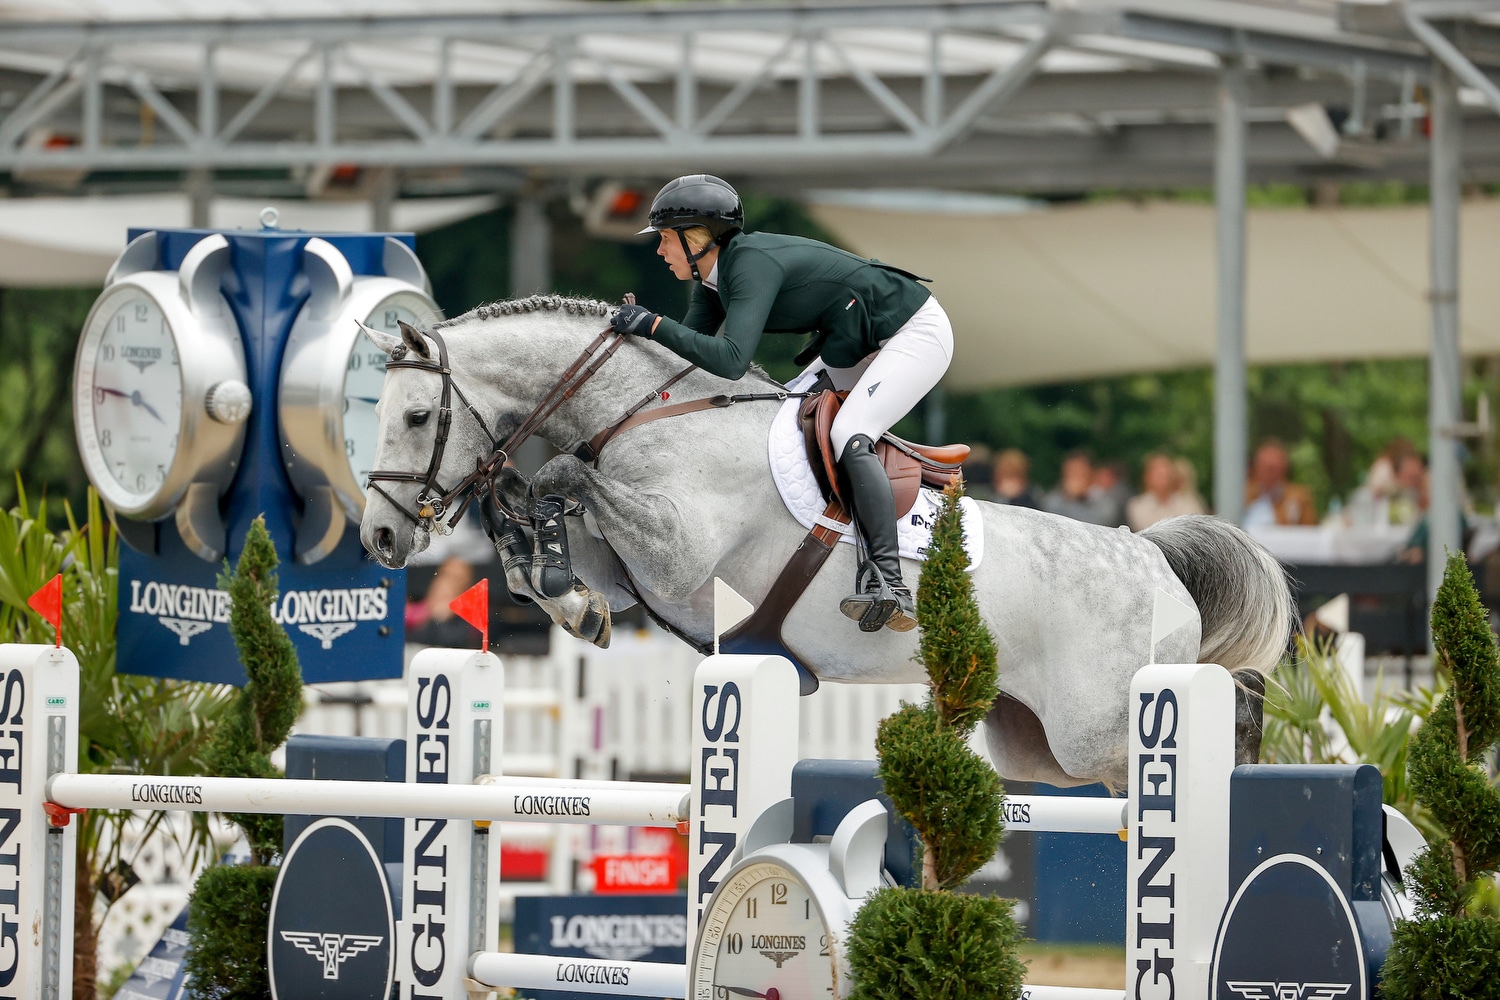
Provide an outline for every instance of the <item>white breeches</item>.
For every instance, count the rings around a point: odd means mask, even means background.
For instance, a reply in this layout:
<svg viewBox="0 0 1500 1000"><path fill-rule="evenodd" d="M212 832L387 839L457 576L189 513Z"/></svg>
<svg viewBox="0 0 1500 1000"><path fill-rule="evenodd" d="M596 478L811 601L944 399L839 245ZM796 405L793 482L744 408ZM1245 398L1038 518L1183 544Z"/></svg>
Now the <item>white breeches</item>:
<svg viewBox="0 0 1500 1000"><path fill-rule="evenodd" d="M949 318L935 298L930 296L909 320L875 352L850 368L832 368L817 357L804 372L826 371L837 389L850 391L831 428L830 437L835 456L841 456L849 439L859 433L876 440L916 406L945 374L953 355L953 334Z"/></svg>

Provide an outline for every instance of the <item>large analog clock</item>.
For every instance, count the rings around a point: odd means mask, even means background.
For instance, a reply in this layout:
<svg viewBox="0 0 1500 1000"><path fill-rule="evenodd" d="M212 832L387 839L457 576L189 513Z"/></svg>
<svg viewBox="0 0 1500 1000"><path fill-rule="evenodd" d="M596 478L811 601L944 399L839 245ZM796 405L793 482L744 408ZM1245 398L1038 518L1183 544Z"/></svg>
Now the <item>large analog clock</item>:
<svg viewBox="0 0 1500 1000"><path fill-rule="evenodd" d="M426 276L412 251L401 240L386 238L383 276L356 276L342 253L329 241L311 238L304 248L304 265L310 284L309 296L294 325L282 361L279 398L279 424L286 470L305 507L293 548L298 560L311 564L327 556L339 542L346 523L362 518L367 474L372 468L378 425L374 410L384 380L386 355L360 331L360 324L399 334L398 321L424 329L442 317L426 288Z"/></svg>
<svg viewBox="0 0 1500 1000"><path fill-rule="evenodd" d="M887 813L877 800L870 800L848 813L829 843L790 843L792 801L787 799L760 816L743 840L743 856L718 884L706 908L695 947L689 958L691 1000L737 1000L744 997L780 1000L835 1000L847 996L852 986L845 952L848 927L865 896L881 886Z"/></svg>
<svg viewBox="0 0 1500 1000"><path fill-rule="evenodd" d="M250 405L242 340L218 284L229 259L229 245L222 235L207 236L191 249L177 272L158 271L156 234L147 233L134 240L115 264L85 323L74 366L74 428L86 471L93 485L116 514L140 521L158 520L175 511L186 542L198 555L215 560L222 555L222 539L216 532L218 499L231 483L240 454Z"/></svg>

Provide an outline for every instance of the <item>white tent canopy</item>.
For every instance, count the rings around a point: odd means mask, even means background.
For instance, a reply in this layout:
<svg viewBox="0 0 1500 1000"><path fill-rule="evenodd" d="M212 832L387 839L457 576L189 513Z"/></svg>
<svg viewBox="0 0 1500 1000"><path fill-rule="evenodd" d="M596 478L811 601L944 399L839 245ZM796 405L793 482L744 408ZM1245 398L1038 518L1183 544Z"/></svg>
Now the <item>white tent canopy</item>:
<svg viewBox="0 0 1500 1000"><path fill-rule="evenodd" d="M190 225L191 203L187 194L0 200L0 286L27 287L99 285L124 244L127 228L184 228ZM374 221L374 205L367 201L256 200L223 198L213 201L209 214L212 229L260 229L259 213L268 206L278 209L280 229L344 232L370 232ZM424 232L488 210L499 202L491 196L402 200L391 205L393 230Z"/></svg>
<svg viewBox="0 0 1500 1000"><path fill-rule="evenodd" d="M874 208L837 197L814 204L814 216L855 250L935 278L932 289L954 321L958 339L956 357L945 384L955 389L1051 382L1130 372L1212 365L1215 353L1214 206L1165 202L1112 202L1005 212L978 212L937 199L932 204ZM1247 356L1250 363L1280 363L1374 357L1425 357L1430 347L1427 207L1266 209L1248 212ZM1466 355L1500 351L1500 201L1470 201L1462 207L1461 346Z"/></svg>

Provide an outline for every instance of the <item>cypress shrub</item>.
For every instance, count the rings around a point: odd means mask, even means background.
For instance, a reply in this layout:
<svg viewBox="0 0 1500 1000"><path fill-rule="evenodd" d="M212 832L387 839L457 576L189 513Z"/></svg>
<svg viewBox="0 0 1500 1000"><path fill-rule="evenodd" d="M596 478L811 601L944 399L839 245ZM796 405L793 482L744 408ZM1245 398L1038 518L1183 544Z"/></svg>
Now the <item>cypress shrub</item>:
<svg viewBox="0 0 1500 1000"><path fill-rule="evenodd" d="M996 650L973 595L959 502L963 487L955 481L946 491L919 581L917 607L920 634L919 655L929 675L929 698L920 706L906 705L880 725L876 742L880 777L895 808L918 830L922 853L922 888L884 888L869 896L851 925L848 955L855 985L850 1000L969 1000L1019 997L1024 968L1017 955L1020 933L1011 915L1012 901L951 892L990 859L1001 840L1003 788L997 773L968 747L968 739L999 693Z"/></svg>
<svg viewBox="0 0 1500 1000"><path fill-rule="evenodd" d="M1486 610L1481 604L1468 567L1461 555L1451 555L1431 614L1435 662L1451 676L1451 686L1419 730L1409 750L1408 770L1414 794L1452 838L1429 845L1403 873L1407 893L1416 905L1417 919L1396 924L1383 974L1383 995L1392 1000L1487 1000L1500 997L1500 919L1480 914L1472 905L1500 868L1500 789L1488 781L1484 768L1485 754L1500 741L1500 660Z"/></svg>
<svg viewBox="0 0 1500 1000"><path fill-rule="evenodd" d="M253 522L233 573L220 575L220 585L231 593L230 629L248 680L216 728L199 760L209 776L270 778L282 776L268 756L285 741L301 707L301 671L292 641L270 612L278 596L277 555L262 517ZM188 924L190 941L184 961L194 996L206 1000L259 1000L269 995L266 944L270 906L277 870L272 864L281 851L283 820L280 815L231 814L227 817L244 831L250 850L248 864L211 866L200 875L191 897Z"/></svg>

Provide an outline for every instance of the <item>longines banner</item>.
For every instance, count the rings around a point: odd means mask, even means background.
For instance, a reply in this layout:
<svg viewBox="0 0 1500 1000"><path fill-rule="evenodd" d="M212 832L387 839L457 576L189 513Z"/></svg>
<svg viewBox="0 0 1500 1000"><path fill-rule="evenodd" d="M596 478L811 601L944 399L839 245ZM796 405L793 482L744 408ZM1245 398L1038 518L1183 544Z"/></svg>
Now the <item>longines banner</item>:
<svg viewBox="0 0 1500 1000"><path fill-rule="evenodd" d="M349 560L330 560L307 567L285 559L278 568L280 594L270 610L295 643L306 683L398 677L401 673L404 636L405 575L356 558ZM230 612L228 592L219 587L217 576L223 569L194 558L178 559L148 558L123 545L120 551L120 576L118 634L121 671L237 685L245 681L228 628ZM358 546L357 536L343 541Z"/></svg>

